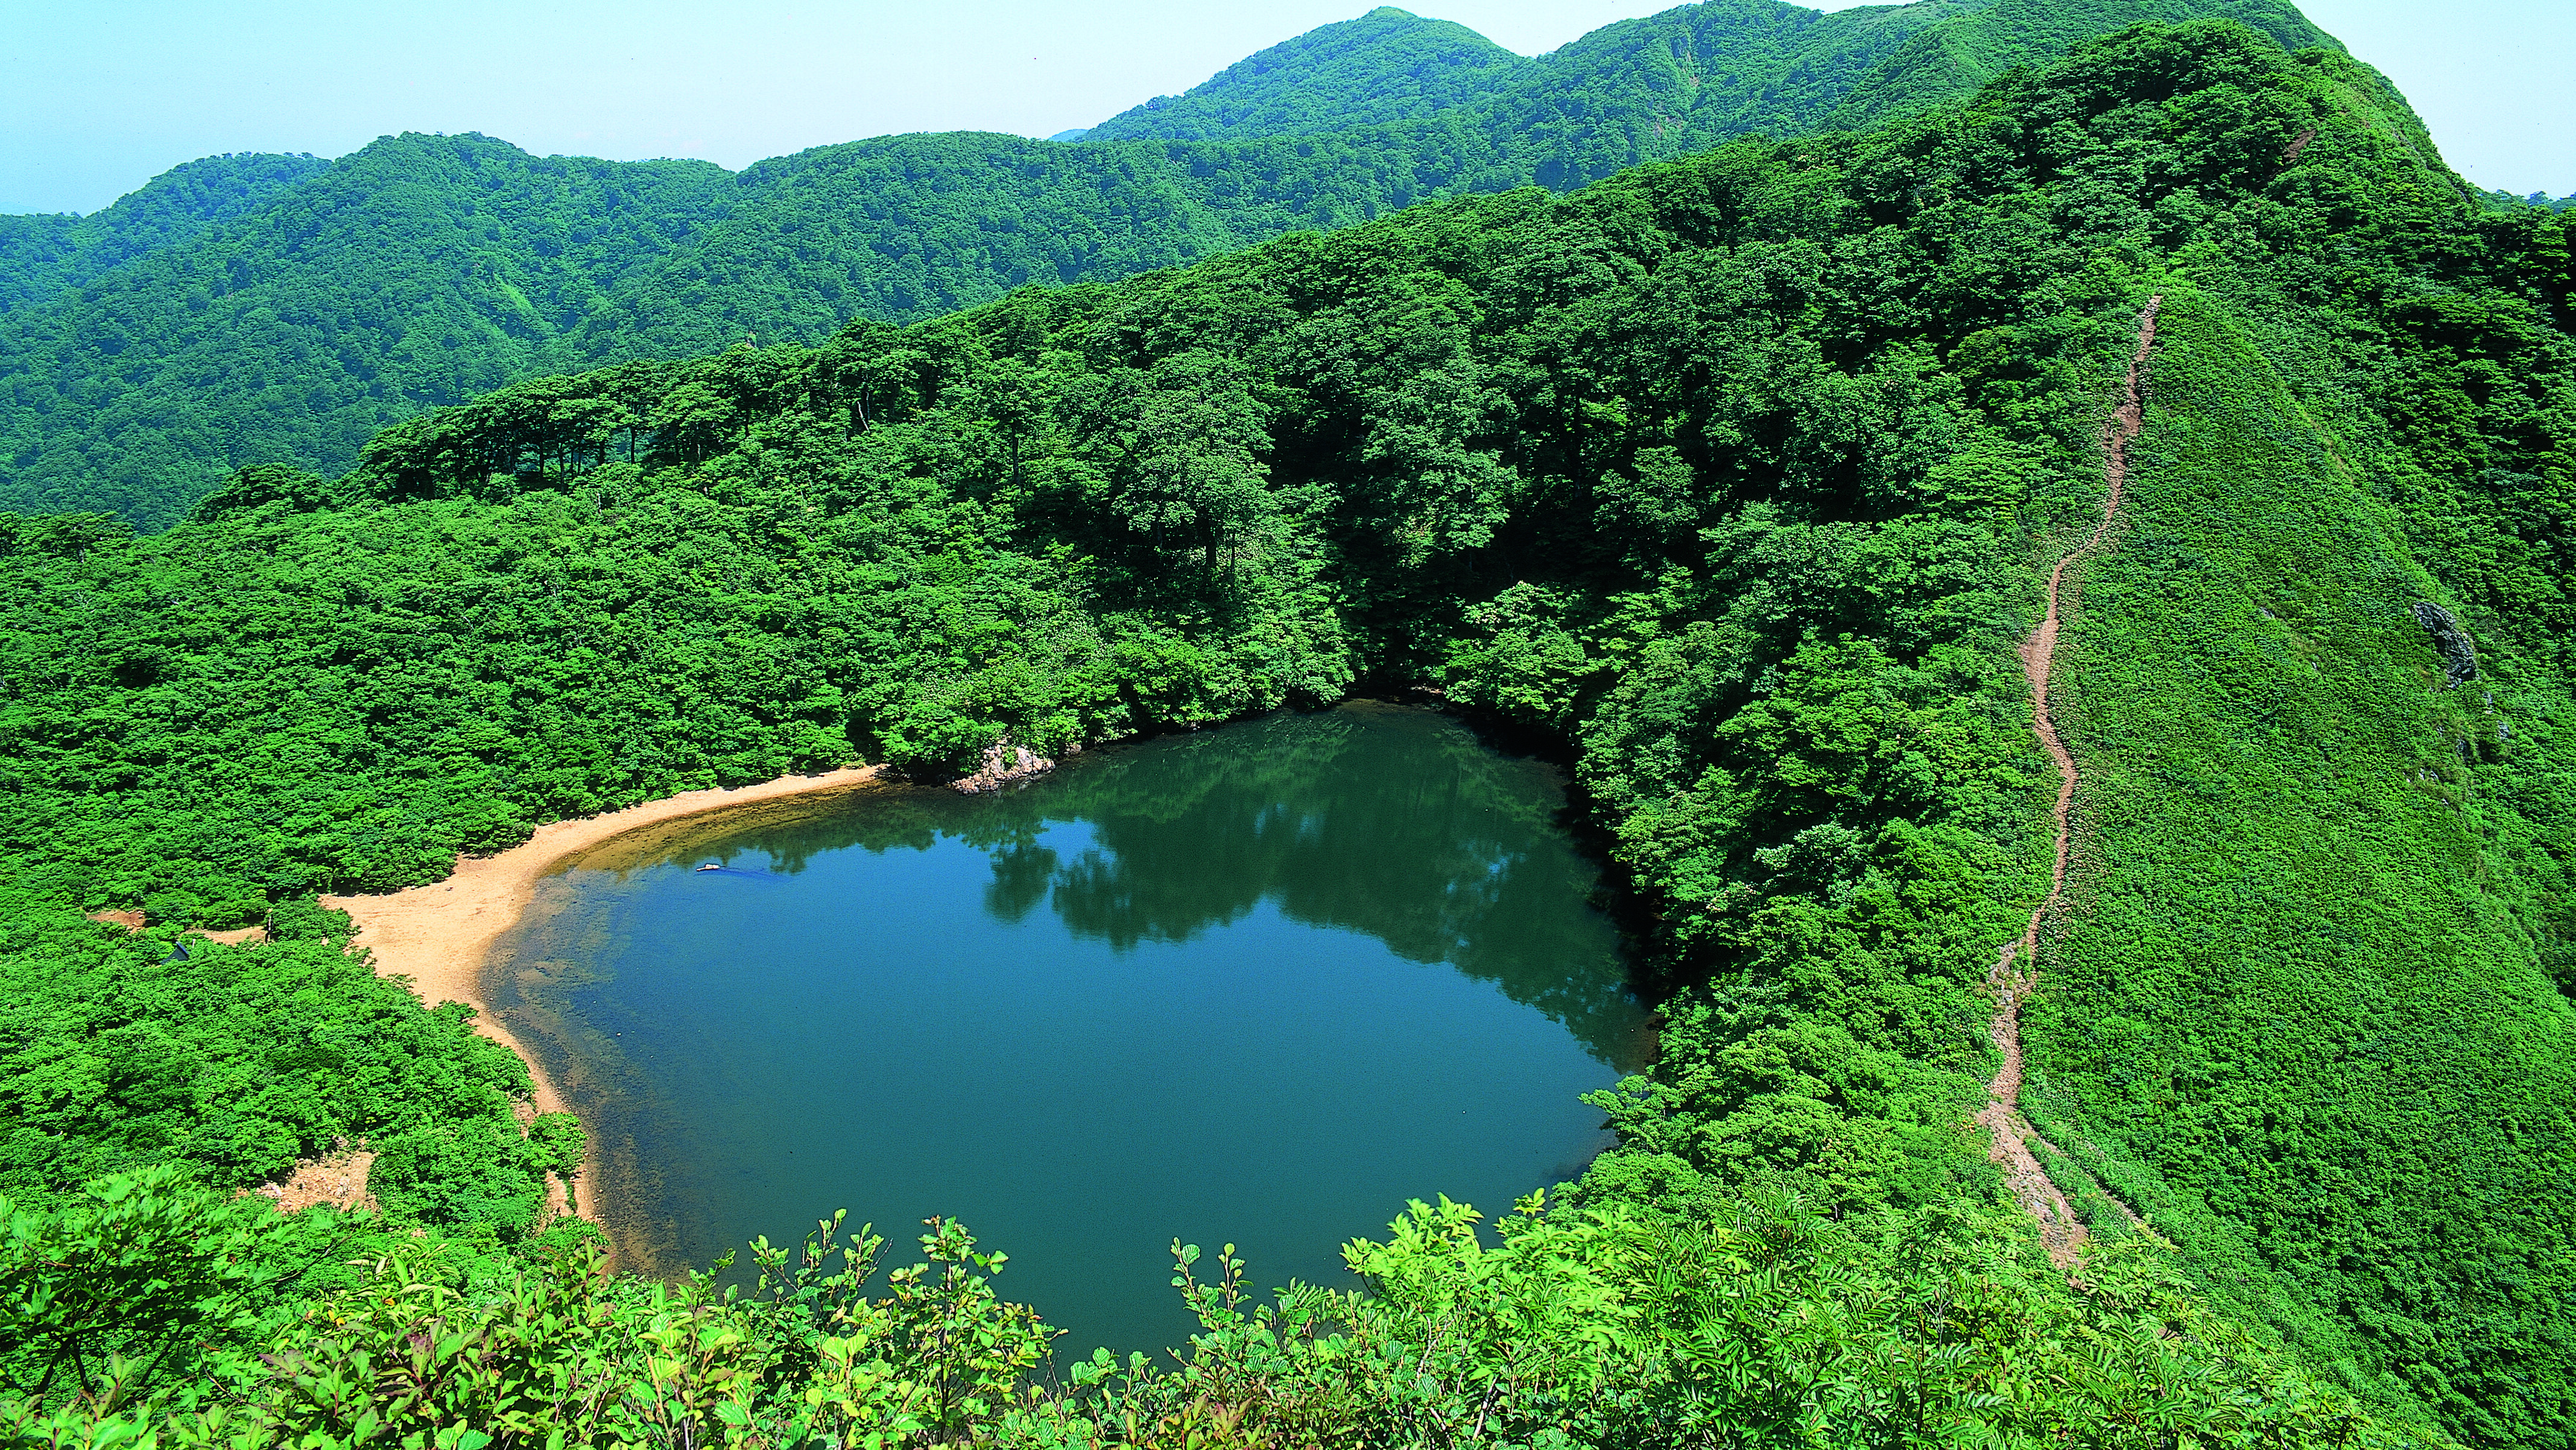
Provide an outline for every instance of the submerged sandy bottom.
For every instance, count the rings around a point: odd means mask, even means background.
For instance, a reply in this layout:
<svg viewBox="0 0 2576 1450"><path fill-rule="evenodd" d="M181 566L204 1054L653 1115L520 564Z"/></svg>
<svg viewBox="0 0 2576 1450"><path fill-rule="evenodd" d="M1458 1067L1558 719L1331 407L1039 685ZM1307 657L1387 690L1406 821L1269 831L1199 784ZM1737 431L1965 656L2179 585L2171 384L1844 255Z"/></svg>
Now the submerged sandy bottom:
<svg viewBox="0 0 2576 1450"><path fill-rule="evenodd" d="M565 1098L533 1055L490 1013L481 982L494 941L518 922L542 878L610 842L661 825L792 797L802 807L880 783L883 767L850 767L823 774L790 776L748 787L689 792L614 812L541 826L526 843L489 857L460 857L452 875L443 881L383 895L321 897L322 905L349 912L356 926L355 943L369 950L380 976L405 979L425 1004L459 1001L475 1009L477 1031L514 1051L530 1067L539 1112L570 1111ZM594 1193L584 1194L583 1215L597 1220L601 1212Z"/></svg>

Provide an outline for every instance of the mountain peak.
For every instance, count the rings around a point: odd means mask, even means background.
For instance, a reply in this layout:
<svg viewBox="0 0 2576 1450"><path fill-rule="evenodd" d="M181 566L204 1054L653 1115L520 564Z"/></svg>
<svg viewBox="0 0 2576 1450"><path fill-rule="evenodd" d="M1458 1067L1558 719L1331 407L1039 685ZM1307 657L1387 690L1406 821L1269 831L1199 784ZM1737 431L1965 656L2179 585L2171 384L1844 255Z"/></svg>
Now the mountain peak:
<svg viewBox="0 0 2576 1450"><path fill-rule="evenodd" d="M1221 140L1273 135L1318 134L1426 116L1476 98L1507 80L1529 61L1455 22L1420 17L1394 6L1380 6L1352 20L1332 23L1246 57L1183 95L1159 97L1091 128L1081 140Z"/></svg>

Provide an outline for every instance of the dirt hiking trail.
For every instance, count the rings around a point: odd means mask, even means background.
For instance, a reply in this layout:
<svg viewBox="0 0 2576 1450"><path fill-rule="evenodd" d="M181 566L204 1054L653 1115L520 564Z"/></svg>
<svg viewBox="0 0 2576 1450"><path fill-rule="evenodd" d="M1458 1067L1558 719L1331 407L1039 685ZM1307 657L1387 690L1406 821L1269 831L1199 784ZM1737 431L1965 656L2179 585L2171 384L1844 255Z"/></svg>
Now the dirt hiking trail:
<svg viewBox="0 0 2576 1450"><path fill-rule="evenodd" d="M2102 427L2104 466L2108 488L2102 521L2083 541L2056 561L2049 577L2045 616L2018 650L2031 689L2035 733L2057 766L2059 788L2054 807L2054 855L2050 888L2019 938L2004 944L1989 980L1998 999L1989 1034L2004 1061L1989 1085L1989 1103L1974 1119L1993 1136L1989 1156L2003 1171L2017 1201L2038 1220L2051 1260L2064 1270L2074 1268L2087 1233L2061 1191L2042 1170L2030 1147L2036 1135L2016 1107L2024 1073L2018 1018L2019 1005L2035 983L2040 929L2063 895L2070 857L2070 815L2078 778L2077 765L2055 728L2047 696L2060 628L2065 577L2070 566L2107 548L2123 497L2129 446L2144 425L2144 370L2154 343L2160 294L2150 298L2139 318L2139 340L2127 370L2123 400Z"/></svg>

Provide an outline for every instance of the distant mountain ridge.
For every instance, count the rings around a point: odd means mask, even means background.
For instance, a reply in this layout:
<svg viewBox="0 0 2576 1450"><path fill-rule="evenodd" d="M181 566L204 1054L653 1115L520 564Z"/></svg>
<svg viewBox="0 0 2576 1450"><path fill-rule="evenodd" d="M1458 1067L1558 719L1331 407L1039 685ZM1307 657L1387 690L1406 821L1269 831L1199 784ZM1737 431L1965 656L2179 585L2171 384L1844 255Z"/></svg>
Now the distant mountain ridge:
<svg viewBox="0 0 2576 1450"><path fill-rule="evenodd" d="M1189 141L1327 134L1457 112L1479 129L1506 137L1528 119L1584 120L1633 139L1637 121L1686 150L1757 130L1851 128L1975 88L2016 66L2049 60L2075 41L2135 24L2217 18L2243 23L2288 48L2343 48L2285 0L1926 0L1825 12L1779 0L1706 0L1599 28L1548 54L1525 59L1460 26L1386 6L1259 52L1179 97L1158 98L1074 135L1084 142L1130 139ZM1605 110L1581 103L1606 83L1625 105ZM1625 165L1669 152L1634 145Z"/></svg>
<svg viewBox="0 0 2576 1450"><path fill-rule="evenodd" d="M1536 63L1455 22L1424 18L1392 6L1381 6L1356 19L1326 25L1248 57L1178 97L1158 97L1080 133L1085 141L1152 139L1202 141L1327 132L1422 117L1476 101L1525 74Z"/></svg>
<svg viewBox="0 0 2576 1450"><path fill-rule="evenodd" d="M853 316L903 322L990 300L1024 285L1107 280L1212 256L1292 231L1345 227L1426 199L1535 184L1561 190L1757 131L1786 135L1876 120L1969 91L2016 65L2050 60L2078 41L2141 21L2236 18L2289 47L2338 46L2283 0L1933 0L1825 14L1778 0L1714 0L1599 29L1549 55L1525 61L1459 27L1385 8L1270 48L1175 101L1126 112L1072 145L982 133L893 136L813 149L729 174L707 163L538 158L484 136L389 136L337 162L271 166L198 225L96 270L46 239L63 228L36 218L27 273L26 304L0 313L0 509L114 509L146 529L172 522L239 465L276 461L337 472L377 428L532 374L829 334Z"/></svg>
<svg viewBox="0 0 2576 1450"><path fill-rule="evenodd" d="M328 461L352 455L383 418L405 416L429 398L466 394L556 365L555 341L634 269L683 245L688 233L728 210L732 177L710 163L537 158L486 137L408 135L380 140L287 187L247 214L102 273L59 300L0 316L0 450L7 463L0 504L116 509L145 527L166 523L214 479L255 457Z"/></svg>
<svg viewBox="0 0 2576 1450"><path fill-rule="evenodd" d="M0 313L45 302L145 253L191 242L219 224L247 214L331 164L310 155L231 153L186 163L158 176L110 206L86 215L0 215Z"/></svg>

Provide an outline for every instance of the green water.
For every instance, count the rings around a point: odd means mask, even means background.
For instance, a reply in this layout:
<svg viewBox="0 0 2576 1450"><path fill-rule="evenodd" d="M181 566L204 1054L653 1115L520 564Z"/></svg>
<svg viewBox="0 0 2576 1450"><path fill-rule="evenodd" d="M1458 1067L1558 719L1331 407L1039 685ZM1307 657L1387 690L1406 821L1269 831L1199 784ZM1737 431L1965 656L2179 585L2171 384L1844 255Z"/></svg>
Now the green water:
<svg viewBox="0 0 2576 1450"><path fill-rule="evenodd" d="M1616 931L1587 901L1599 876L1559 825L1563 788L1549 766L1496 755L1450 719L1419 710L1360 704L1078 756L1047 780L989 797L920 789L871 792L797 818L715 819L654 841L613 845L551 879L495 961L494 1008L556 1071L602 1148L599 1192L628 1261L669 1272L760 1235L790 1239L837 1206L877 1225L906 1263L922 1218L948 1213L1013 1257L998 1286L1070 1331L1060 1351L1177 1345L1190 1327L1168 1282L1168 1243L1238 1244L1265 1288L1295 1277L1346 1284L1337 1246L1381 1227L1410 1198L1446 1194L1498 1214L1518 1195L1573 1176L1607 1140L1579 1095L1638 1067L1649 1045L1645 1013L1627 988Z"/></svg>

